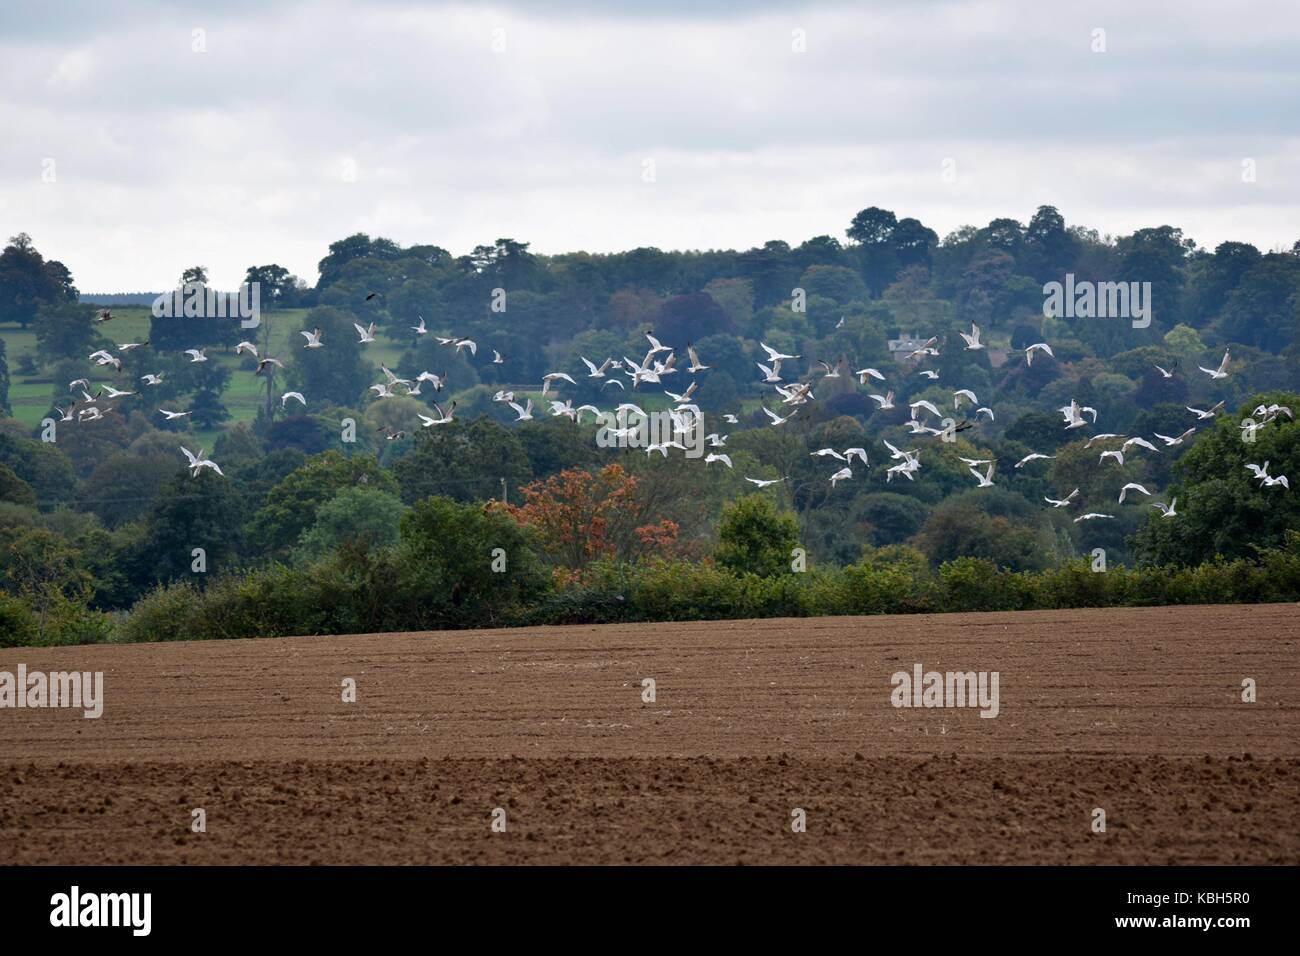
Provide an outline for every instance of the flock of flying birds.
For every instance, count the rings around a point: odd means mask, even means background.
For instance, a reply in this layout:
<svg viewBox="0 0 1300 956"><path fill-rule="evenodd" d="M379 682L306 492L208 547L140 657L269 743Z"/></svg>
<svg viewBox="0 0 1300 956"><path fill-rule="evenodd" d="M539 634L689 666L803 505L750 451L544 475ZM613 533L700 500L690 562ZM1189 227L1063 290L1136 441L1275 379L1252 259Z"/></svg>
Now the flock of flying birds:
<svg viewBox="0 0 1300 956"><path fill-rule="evenodd" d="M635 391L643 384L660 385L672 403L673 439L645 445L647 455L657 452L666 458L670 449L687 450L680 440L703 422L693 400L699 380L693 379L680 393L669 390L663 381L681 370L692 376L708 369L690 342L685 346L689 364L678 370L676 349L659 342L652 329L644 333L650 347L642 360L606 358L599 366L582 355L588 379L603 380L600 387L628 388L613 372L622 372ZM760 406L773 428L787 424L814 396L812 382L788 381L780 374L784 363L799 359L760 342L766 361L756 362L763 385L771 385L781 400L779 409ZM943 425L944 412L929 399L909 403L911 434L941 438L974 427L983 417L994 421L994 410L981 404L973 391L963 387L952 392L955 413L967 403L975 409L972 419L936 428L921 415L933 416ZM66 409L56 406L64 421L100 420L111 407L100 408L100 401L138 394L105 384L92 397L89 379L71 381L69 391L81 393ZM426 382L437 394L445 388L448 375L422 371L412 381L380 365L385 380L369 387L379 399L419 395ZM1121 469L1138 448L1157 453L1161 449L1143 437L1101 432L1088 438L1085 449L1099 442L1118 442L1118 447L1100 450L1099 465L1110 459ZM832 486L854 478L854 461L869 469L868 451L861 446L838 450L826 447L811 453L812 458L832 458L845 464L827 478ZM912 482L921 469L920 449L903 450L882 439L893 463L886 470L886 482L898 475ZM626 400L615 407L610 435L621 440L638 431L641 422L629 423L629 414L646 420L647 412ZM1072 401L1060 410L1067 431L1097 424L1097 409ZM580 422L584 412L601 417L598 406L554 398L549 401L549 415ZM961 458L980 488L992 487L998 460ZM939 356L935 335L904 356L916 362L918 376L933 381L940 373L919 367L926 359ZM535 407L530 397L521 406L512 391L498 390L492 398L514 410L518 422L533 420ZM1255 408L1256 421L1242 425L1242 429L1264 427L1282 416L1293 420L1292 409L1274 404ZM257 362L254 376L285 365L277 358L261 355L255 342L240 341L235 354L249 353ZM1286 475L1270 476L1268 461L1245 465L1262 487L1290 488ZM434 336L440 346L477 356L478 344L470 338ZM445 409L433 400L437 416L417 415L423 428L454 421L455 400ZM192 477L207 468L223 475L216 462L182 447ZM578 384L567 372L550 372L543 376L541 394L544 399L558 383ZM99 366L122 372L122 359L104 348L88 356ZM1198 431L1193 424L1176 437L1153 433L1166 449L1181 446ZM971 333L959 332L967 352L985 348L979 327L972 322ZM878 369L867 367L851 373L861 385L889 381ZM1035 354L1056 360L1049 343L1039 342L1025 347L1026 364L1032 366ZM823 379L839 378L849 367L842 358L838 363L817 362ZM1207 410L1186 406L1198 423L1213 419L1225 407L1222 401ZM324 349L322 330L301 331L304 349ZM893 388L869 395L881 411L895 408ZM1217 368L1198 367L1213 380L1228 378L1229 350ZM1137 482L1124 484L1117 503L1123 504L1130 492L1150 498L1151 492ZM375 323L354 325L362 346L375 341ZM1077 488L1060 499L1044 498L1052 508L1068 508L1080 494ZM1164 518L1176 517L1177 498L1152 504ZM733 467L728 453L708 452L703 463ZM305 407L308 401L299 391L285 391L280 397L282 409L292 400ZM1056 456L1033 452L1014 464L1015 469ZM727 434L710 433L704 437L711 449L725 448ZM159 373L140 376L141 389L159 385L164 377ZM1075 523L1116 516L1088 510L1074 518ZM192 363L209 361L205 348L184 350ZM745 480L762 489L788 479L762 479L745 476ZM184 418L192 412L157 408L167 421ZM406 432L384 426L379 429L389 441L405 437ZM411 330L419 337L430 333L422 315ZM145 342L116 345L121 354L150 344ZM494 348L492 364L503 365L507 359ZM112 320L110 309L96 315L96 323ZM1163 379L1173 378L1175 372L1156 366ZM736 414L724 414L724 422L738 424Z"/></svg>

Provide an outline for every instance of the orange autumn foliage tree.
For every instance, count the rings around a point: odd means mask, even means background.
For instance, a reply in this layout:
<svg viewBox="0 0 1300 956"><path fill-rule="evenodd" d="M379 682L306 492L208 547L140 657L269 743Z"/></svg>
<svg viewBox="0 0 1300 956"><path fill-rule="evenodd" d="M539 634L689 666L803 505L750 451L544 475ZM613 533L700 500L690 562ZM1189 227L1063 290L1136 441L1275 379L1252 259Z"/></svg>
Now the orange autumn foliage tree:
<svg viewBox="0 0 1300 956"><path fill-rule="evenodd" d="M524 504L506 508L515 520L533 530L542 549L554 563L578 570L601 557L630 561L646 556L665 556L674 553L678 537L678 526L672 521L650 515L651 506L647 499L638 493L638 480L616 464L611 464L594 473L578 469L567 469L545 479L529 483L520 489Z"/></svg>

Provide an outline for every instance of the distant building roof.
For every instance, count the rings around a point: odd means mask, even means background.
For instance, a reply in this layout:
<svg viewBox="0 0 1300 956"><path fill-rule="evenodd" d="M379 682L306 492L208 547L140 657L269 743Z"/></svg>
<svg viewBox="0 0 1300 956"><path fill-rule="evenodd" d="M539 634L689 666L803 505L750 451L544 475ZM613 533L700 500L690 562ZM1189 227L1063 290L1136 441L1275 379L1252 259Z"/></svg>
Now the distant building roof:
<svg viewBox="0 0 1300 956"><path fill-rule="evenodd" d="M892 357L897 358L905 357L909 353L915 351L923 346L926 340L918 338L915 334L909 333L898 338L888 340L888 348Z"/></svg>

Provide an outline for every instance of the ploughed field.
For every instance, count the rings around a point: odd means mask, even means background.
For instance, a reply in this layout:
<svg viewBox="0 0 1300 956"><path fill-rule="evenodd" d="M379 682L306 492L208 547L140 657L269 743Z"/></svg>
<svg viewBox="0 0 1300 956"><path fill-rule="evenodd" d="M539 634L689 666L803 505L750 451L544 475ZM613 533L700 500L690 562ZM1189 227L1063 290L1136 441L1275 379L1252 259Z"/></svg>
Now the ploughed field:
<svg viewBox="0 0 1300 956"><path fill-rule="evenodd" d="M1300 863L1300 606L1280 604L568 627L140 645L0 650L0 672L103 671L103 715L96 720L70 709L0 708L0 863ZM996 707L895 707L894 673L998 672ZM1246 678L1256 682L1256 702L1242 702ZM206 833L190 830L197 808L206 815ZM1105 832L1093 832L1098 809L1105 812ZM355 681L355 702L343 700L347 682Z"/></svg>

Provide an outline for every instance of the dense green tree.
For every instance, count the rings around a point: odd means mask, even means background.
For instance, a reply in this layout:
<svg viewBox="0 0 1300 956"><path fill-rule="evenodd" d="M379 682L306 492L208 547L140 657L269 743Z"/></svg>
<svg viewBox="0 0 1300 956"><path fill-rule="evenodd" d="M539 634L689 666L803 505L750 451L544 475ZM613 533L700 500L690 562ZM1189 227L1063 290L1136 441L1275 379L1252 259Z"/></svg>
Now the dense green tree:
<svg viewBox="0 0 1300 956"><path fill-rule="evenodd" d="M1070 435L1063 427L1061 416L1043 412L1034 411L1019 416L1006 430L1005 437L1023 444L1028 448L1047 455L1071 439Z"/></svg>
<svg viewBox="0 0 1300 956"><path fill-rule="evenodd" d="M921 502L909 496L887 492L877 492L863 496L858 511L868 528L867 534L871 545L880 546L902 543L916 533L924 522L929 509Z"/></svg>
<svg viewBox="0 0 1300 956"><path fill-rule="evenodd" d="M332 552L345 543L370 548L387 548L397 544L401 519L406 510L396 495L373 487L356 485L343 488L317 510L314 524L302 534L295 552L301 562L309 562Z"/></svg>
<svg viewBox="0 0 1300 956"><path fill-rule="evenodd" d="M48 617L62 602L69 601L84 604L93 594L92 579L86 568L81 551L61 534L43 527L0 526L0 551L6 558L0 565L0 593L6 592L25 599L37 616L39 633L44 634Z"/></svg>
<svg viewBox="0 0 1300 956"><path fill-rule="evenodd" d="M144 454L120 452L110 455L97 465L82 487L78 503L98 516L110 530L148 514L159 492L177 475L177 469L185 460L173 438L167 452L153 451Z"/></svg>
<svg viewBox="0 0 1300 956"><path fill-rule="evenodd" d="M330 402L346 406L354 405L373 382L380 379L371 362L364 355L354 325L354 316L337 308L322 306L312 310L303 318L303 329L309 331L320 329L324 347L317 349L302 348L303 338L294 334L294 354L288 373L288 381L292 390L300 391L312 402Z"/></svg>
<svg viewBox="0 0 1300 956"><path fill-rule="evenodd" d="M686 343L729 331L731 327L730 317L711 297L704 293L673 297L664 303L655 321L655 335L662 342L684 351Z"/></svg>
<svg viewBox="0 0 1300 956"><path fill-rule="evenodd" d="M229 411L220 399L220 393L209 389L204 389L195 393L189 404L190 415L192 421L197 428L205 430L212 430L231 418Z"/></svg>
<svg viewBox="0 0 1300 956"><path fill-rule="evenodd" d="M12 409L9 403L10 376L6 353L5 341L0 337L0 416L7 416L12 414Z"/></svg>
<svg viewBox="0 0 1300 956"><path fill-rule="evenodd" d="M1216 557L1252 557L1261 548L1282 546L1287 529L1300 528L1300 499L1281 485L1265 486L1246 466L1267 464L1270 476L1300 476L1300 423L1281 415L1270 424L1252 429L1242 429L1239 424L1247 419L1258 422L1265 417L1253 414L1257 405L1279 404L1300 412L1300 394L1278 392L1258 395L1237 409L1235 416L1219 415L1174 465L1175 483L1166 490L1166 502L1177 496L1177 517L1165 519L1153 508L1133 539L1133 550L1142 563L1195 565Z"/></svg>
<svg viewBox="0 0 1300 956"><path fill-rule="evenodd" d="M77 290L73 287L71 275L62 263L47 261L36 249L30 237L23 232L9 239L9 243L0 254L0 322L14 322L25 328L35 320L39 309L44 304L59 304L77 301Z"/></svg>
<svg viewBox="0 0 1300 956"><path fill-rule="evenodd" d="M29 484L18 477L11 467L6 464L0 463L0 501L11 502L21 505L32 507L36 506L37 500L35 492Z"/></svg>
<svg viewBox="0 0 1300 956"><path fill-rule="evenodd" d="M751 573L766 577L790 571L794 548L798 545L798 525L793 515L779 510L767 494L754 493L725 505L718 528L719 543L714 555L720 564L738 573Z"/></svg>
<svg viewBox="0 0 1300 956"><path fill-rule="evenodd" d="M319 508L344 488L362 486L393 494L397 492L398 486L392 475L378 465L372 456L360 455L349 458L336 451L326 451L307 460L267 492L263 503L254 516L249 529L249 536L263 554L274 556L284 554L297 543L301 535L314 525Z"/></svg>
<svg viewBox="0 0 1300 956"><path fill-rule="evenodd" d="M1190 295L1187 310L1188 316L1199 325L1219 314L1230 293L1236 288L1244 275L1260 262L1261 254L1257 248L1250 244L1228 241L1217 246L1212 255L1193 256L1191 262Z"/></svg>
<svg viewBox="0 0 1300 956"><path fill-rule="evenodd" d="M1066 229L1064 218L1055 207L1046 205L1038 207L1025 230L1025 246L1024 263L1029 275L1039 282L1063 281L1065 274L1073 268L1078 252L1078 240Z"/></svg>
<svg viewBox="0 0 1300 956"><path fill-rule="evenodd" d="M1223 340L1255 346L1276 353L1296 340L1298 309L1300 305L1300 259L1293 256L1274 256L1270 255L1248 270L1227 297L1215 328Z"/></svg>
<svg viewBox="0 0 1300 956"><path fill-rule="evenodd" d="M816 296L824 297L840 305L867 298L868 292L858 273L846 267L822 265L812 265L799 278L799 286L805 289L809 297Z"/></svg>
<svg viewBox="0 0 1300 956"><path fill-rule="evenodd" d="M913 540L935 567L959 557L985 558L1001 567L1019 571L1044 569L1055 563L1054 538L1042 525L1031 521L1028 517L994 512L988 502L998 500L998 495L987 494L977 501L965 495L946 500L932 510ZM1002 502L1020 497L1004 491Z"/></svg>
<svg viewBox="0 0 1300 956"><path fill-rule="evenodd" d="M69 501L75 496L76 477L71 461L55 444L38 441L0 431L0 462L10 467L16 475L34 489L43 505Z"/></svg>
<svg viewBox="0 0 1300 956"><path fill-rule="evenodd" d="M430 626L453 624L490 624L508 608L538 599L549 587L545 570L532 548L526 530L501 511L434 496L418 502L402 519L397 577L392 586L410 618Z"/></svg>
<svg viewBox="0 0 1300 956"><path fill-rule="evenodd" d="M533 477L528 457L520 440L513 431L484 416L467 422L458 417L448 424L420 430L409 452L392 463L392 472L400 486L401 499L409 504L433 495L439 495L461 501L483 500L501 497L504 478L508 495L517 493L518 487ZM575 432L578 427L569 422Z"/></svg>
<svg viewBox="0 0 1300 956"><path fill-rule="evenodd" d="M188 579L202 585L212 575L233 572L243 563L240 531L245 505L227 478L205 469L193 478L182 467L158 489L153 505L144 519L144 526L134 561L137 586ZM194 571L195 549L202 549L205 572Z"/></svg>
<svg viewBox="0 0 1300 956"><path fill-rule="evenodd" d="M259 301L263 309L292 308L298 306L304 298L306 289L305 283L282 266L275 263L261 266L250 266L246 273L244 282L250 285L257 283L259 287Z"/></svg>
<svg viewBox="0 0 1300 956"><path fill-rule="evenodd" d="M37 311L36 332L38 355L43 362L52 363L64 359L84 360L92 352L103 348L110 344L96 330L92 311L82 306L70 303L43 303Z"/></svg>

